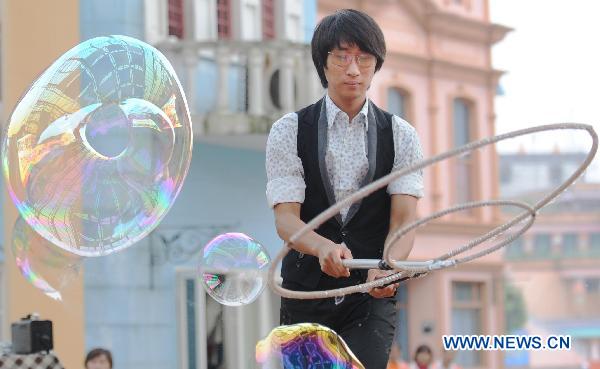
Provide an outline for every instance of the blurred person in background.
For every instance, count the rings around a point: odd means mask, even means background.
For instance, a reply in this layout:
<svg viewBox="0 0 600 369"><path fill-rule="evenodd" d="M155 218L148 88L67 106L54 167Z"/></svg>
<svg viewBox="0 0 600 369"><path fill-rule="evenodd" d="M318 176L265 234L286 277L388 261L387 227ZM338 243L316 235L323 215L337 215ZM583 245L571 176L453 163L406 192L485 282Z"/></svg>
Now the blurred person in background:
<svg viewBox="0 0 600 369"><path fill-rule="evenodd" d="M85 360L85 369L113 369L113 362L112 355L110 351L102 348L95 348L88 353Z"/></svg>
<svg viewBox="0 0 600 369"><path fill-rule="evenodd" d="M408 363L405 362L402 358L401 350L399 345L396 341L392 345L389 358L387 369L409 369Z"/></svg>
<svg viewBox="0 0 600 369"><path fill-rule="evenodd" d="M409 369L433 369L432 362L433 364L433 355L432 351L430 347L426 345L420 345L416 350L414 356L414 361L410 363Z"/></svg>

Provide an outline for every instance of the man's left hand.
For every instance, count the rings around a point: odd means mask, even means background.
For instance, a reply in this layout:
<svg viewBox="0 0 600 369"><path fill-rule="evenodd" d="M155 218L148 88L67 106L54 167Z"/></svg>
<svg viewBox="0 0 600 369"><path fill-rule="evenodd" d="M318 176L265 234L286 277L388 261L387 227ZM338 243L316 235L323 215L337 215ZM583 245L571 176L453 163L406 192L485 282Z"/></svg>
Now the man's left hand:
<svg viewBox="0 0 600 369"><path fill-rule="evenodd" d="M394 283L385 287L374 288L369 291L370 295L376 298L381 298L390 297L394 296L399 285L399 283ZM390 275L395 273L394 271L375 269L369 269L368 272L367 282L386 277Z"/></svg>

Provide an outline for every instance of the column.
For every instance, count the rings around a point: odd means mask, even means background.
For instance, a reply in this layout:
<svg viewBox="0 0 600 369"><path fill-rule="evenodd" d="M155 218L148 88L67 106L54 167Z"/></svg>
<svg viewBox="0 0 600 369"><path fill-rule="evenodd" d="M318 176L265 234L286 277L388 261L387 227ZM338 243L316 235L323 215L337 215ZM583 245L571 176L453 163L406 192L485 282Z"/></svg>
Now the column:
<svg viewBox="0 0 600 369"><path fill-rule="evenodd" d="M229 59L229 52L223 45L218 45L216 51L216 60L218 72L217 100L217 111L220 113L224 113L228 112L229 108L228 93L228 81Z"/></svg>
<svg viewBox="0 0 600 369"><path fill-rule="evenodd" d="M193 117L197 111L196 106L196 70L198 63L198 57L196 52L192 50L185 50L183 53L183 63L184 67L185 79L184 84L186 97L189 107L190 113Z"/></svg>
<svg viewBox="0 0 600 369"><path fill-rule="evenodd" d="M292 50L283 50L280 60L280 102L282 111L287 113L294 110L294 85L293 66L294 62Z"/></svg>
<svg viewBox="0 0 600 369"><path fill-rule="evenodd" d="M248 92L249 114L253 116L259 116L264 115L264 102L263 97L265 93L263 83L264 75L263 77L264 57L262 50L257 47L253 47L249 52L248 57L248 81L249 85Z"/></svg>
<svg viewBox="0 0 600 369"><path fill-rule="evenodd" d="M312 60L312 56L311 49L307 48L304 53L304 76L303 76L306 81L307 87L307 94L305 103L308 105L313 103L324 95L324 90L322 86L316 69Z"/></svg>
<svg viewBox="0 0 600 369"><path fill-rule="evenodd" d="M262 293L259 298L259 327L260 339L264 339L270 332L273 327L272 316L271 292L267 286Z"/></svg>
<svg viewBox="0 0 600 369"><path fill-rule="evenodd" d="M234 368L241 369L249 369L248 364L249 360L244 349L248 342L246 338L246 333L244 317L244 313L245 307L240 306L235 308L236 322L237 322L236 329L237 327L236 336L236 348L235 348L237 359L236 357L237 364Z"/></svg>

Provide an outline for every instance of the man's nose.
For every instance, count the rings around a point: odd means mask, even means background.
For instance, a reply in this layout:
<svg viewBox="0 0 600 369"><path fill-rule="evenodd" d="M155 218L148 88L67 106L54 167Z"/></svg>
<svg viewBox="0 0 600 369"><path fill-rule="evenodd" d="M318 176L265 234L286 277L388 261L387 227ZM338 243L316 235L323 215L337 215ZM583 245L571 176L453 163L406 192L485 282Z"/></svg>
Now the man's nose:
<svg viewBox="0 0 600 369"><path fill-rule="evenodd" d="M352 58L352 60L350 64L348 66L346 70L346 74L354 76L356 76L360 74L360 70L358 66L356 58Z"/></svg>

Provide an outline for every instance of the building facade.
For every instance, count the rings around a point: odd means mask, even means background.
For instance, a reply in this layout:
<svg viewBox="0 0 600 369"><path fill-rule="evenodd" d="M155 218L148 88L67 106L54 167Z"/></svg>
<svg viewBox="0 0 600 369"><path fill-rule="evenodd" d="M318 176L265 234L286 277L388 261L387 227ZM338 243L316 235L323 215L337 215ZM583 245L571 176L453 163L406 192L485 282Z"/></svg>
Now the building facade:
<svg viewBox="0 0 600 369"><path fill-rule="evenodd" d="M278 298L266 290L258 301L241 309L219 306L205 294L195 274L201 248L211 237L226 231L244 232L262 242L273 256L282 244L275 232L272 213L265 201L264 148L270 125L283 114L311 103L324 94L311 61L308 43L317 20L337 9L350 7L366 11L382 26L389 51L383 68L375 77L368 96L379 106L405 118L417 129L426 158L494 133L494 95L501 72L492 67L491 49L510 29L489 22L488 0L305 1L297 0L145 0L119 1L79 0L79 40L107 34L124 34L144 40L158 47L173 64L183 84L193 118L195 141L193 159L186 183L170 213L149 237L123 252L105 258L86 261L83 278L84 298L78 303L84 308L85 349L101 346L111 349L120 368L253 368L254 345L278 323ZM403 285L398 296L398 341L405 357L409 359L417 346L426 342L439 358L442 334L502 334L504 329L502 255L494 254L455 269L437 272ZM421 217L462 202L493 198L499 194L496 151L491 146L464 157L434 165L425 171L426 196L420 200L418 211ZM441 219L420 229L411 259L425 261L457 247L499 224L501 217L497 209L483 208ZM455 358L465 368L501 368L503 360L500 352L463 352Z"/></svg>
<svg viewBox="0 0 600 369"><path fill-rule="evenodd" d="M505 249L506 273L507 282L517 290L523 303L524 320L519 332L545 337L552 335L567 335L571 337L572 348L568 351L532 351L519 358L515 357L507 363L534 368L564 368L597 367L600 363L600 263L600 185L581 181L571 186L553 202L542 209L531 229ZM561 183L583 162L585 154L560 153L548 154L521 154L502 155L503 170L513 172L515 177L519 177L524 165L533 173L548 173L535 183L539 186L532 192L530 183L525 183L519 192L518 179L503 182L507 193L512 192L512 197L533 203ZM557 177L550 176L554 172Z"/></svg>
<svg viewBox="0 0 600 369"><path fill-rule="evenodd" d="M565 181L585 159L587 153L579 152L568 152L562 153L556 150L552 153L527 153L524 149L519 152L513 153L502 153L499 157L500 165L499 170L501 196L511 198L525 193L554 188Z"/></svg>

